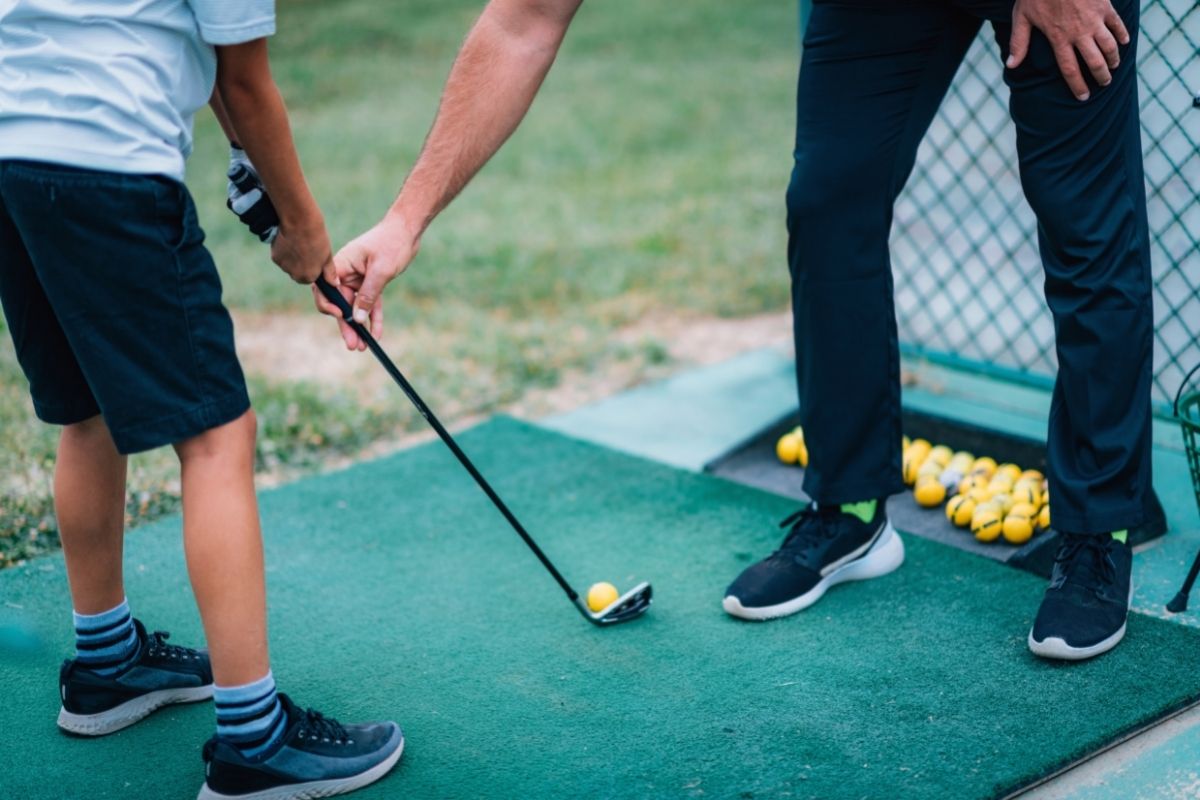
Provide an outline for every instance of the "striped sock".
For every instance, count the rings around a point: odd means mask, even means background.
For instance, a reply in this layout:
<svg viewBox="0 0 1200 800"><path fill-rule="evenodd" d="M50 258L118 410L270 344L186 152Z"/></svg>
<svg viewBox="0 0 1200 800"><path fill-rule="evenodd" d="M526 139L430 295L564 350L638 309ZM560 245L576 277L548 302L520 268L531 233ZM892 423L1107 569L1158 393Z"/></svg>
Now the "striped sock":
<svg viewBox="0 0 1200 800"><path fill-rule="evenodd" d="M139 650L139 642L127 600L123 600L121 604L100 614L88 615L74 613L74 624L76 635L76 662L81 666L101 676L112 676L124 670L136 660Z"/></svg>
<svg viewBox="0 0 1200 800"><path fill-rule="evenodd" d="M217 736L235 747L247 758L252 758L268 750L282 738L287 726L287 721L278 698L272 673L268 672L267 676L248 684L232 687L214 686L214 702L217 718Z"/></svg>

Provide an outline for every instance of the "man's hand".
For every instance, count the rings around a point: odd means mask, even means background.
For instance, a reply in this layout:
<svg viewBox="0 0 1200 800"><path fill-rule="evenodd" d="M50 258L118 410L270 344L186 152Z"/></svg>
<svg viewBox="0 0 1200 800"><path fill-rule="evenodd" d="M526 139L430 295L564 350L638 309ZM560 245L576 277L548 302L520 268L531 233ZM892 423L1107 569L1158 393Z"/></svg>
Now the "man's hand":
<svg viewBox="0 0 1200 800"><path fill-rule="evenodd" d="M1112 80L1111 73L1120 63L1118 45L1129 44L1130 37L1122 21L1109 0L1016 0L1013 12L1013 27L1006 66L1011 69L1019 66L1026 57L1033 28L1040 30L1049 41L1064 79L1077 99L1083 102L1089 98L1090 92L1078 62L1082 60L1099 86L1107 86Z"/></svg>
<svg viewBox="0 0 1200 800"><path fill-rule="evenodd" d="M383 313L382 294L386 285L406 269L419 250L419 236L402 214L391 210L379 223L343 247L335 257L336 269L343 295L353 304L355 321L366 326L374 338L381 339L383 331ZM339 310L314 287L313 291L318 310L338 319L343 338L349 350L366 350L366 345L349 325L345 323Z"/></svg>

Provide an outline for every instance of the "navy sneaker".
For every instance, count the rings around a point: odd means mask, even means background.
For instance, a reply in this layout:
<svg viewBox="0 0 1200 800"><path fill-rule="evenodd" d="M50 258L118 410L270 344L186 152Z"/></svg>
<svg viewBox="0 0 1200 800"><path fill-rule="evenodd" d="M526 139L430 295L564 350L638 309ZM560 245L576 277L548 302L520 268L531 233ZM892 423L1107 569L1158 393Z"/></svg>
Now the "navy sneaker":
<svg viewBox="0 0 1200 800"><path fill-rule="evenodd" d="M781 547L765 559L745 569L726 591L722 607L732 616L750 620L764 620L796 613L812 605L832 586L845 582L879 577L898 568L904 561L904 545L886 517L885 504L882 499L877 502L874 517L867 523L854 515L843 513L839 507L820 508L814 503L782 521L781 527L791 528Z"/></svg>
<svg viewBox="0 0 1200 800"><path fill-rule="evenodd" d="M126 728L167 704L196 702L210 699L213 692L213 680L209 658L205 651L167 644L168 633L159 631L148 635L142 623L135 619L133 623L138 637L139 651L134 662L124 671L112 676L102 677L71 660L64 661L60 673L60 690L62 705L57 722L59 728L73 735L100 736Z"/></svg>
<svg viewBox="0 0 1200 800"><path fill-rule="evenodd" d="M1124 638L1131 593L1132 550L1129 546L1106 535L1080 535L1063 533L1050 581L1028 639L1028 647L1036 655L1051 659L1082 660L1104 653L1116 646Z"/></svg>
<svg viewBox="0 0 1200 800"><path fill-rule="evenodd" d="M377 781L390 771L400 758L404 743L402 732L394 722L343 725L311 709L302 710L281 692L278 696L287 720L287 727L279 745L252 759L247 759L232 745L214 736L206 744L202 753L206 764L206 780L198 795L198 800L305 800L346 793Z"/></svg>

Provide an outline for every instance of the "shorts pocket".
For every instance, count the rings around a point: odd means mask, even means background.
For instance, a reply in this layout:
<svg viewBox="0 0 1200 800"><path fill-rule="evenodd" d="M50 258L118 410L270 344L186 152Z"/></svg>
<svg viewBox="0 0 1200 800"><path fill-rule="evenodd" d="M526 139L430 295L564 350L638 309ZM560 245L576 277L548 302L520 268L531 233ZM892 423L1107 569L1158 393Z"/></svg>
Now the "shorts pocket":
<svg viewBox="0 0 1200 800"><path fill-rule="evenodd" d="M151 182L155 203L155 224L164 243L172 252L178 253L189 247L203 243L203 234L199 226L195 207L185 185L167 178L153 177L147 179Z"/></svg>

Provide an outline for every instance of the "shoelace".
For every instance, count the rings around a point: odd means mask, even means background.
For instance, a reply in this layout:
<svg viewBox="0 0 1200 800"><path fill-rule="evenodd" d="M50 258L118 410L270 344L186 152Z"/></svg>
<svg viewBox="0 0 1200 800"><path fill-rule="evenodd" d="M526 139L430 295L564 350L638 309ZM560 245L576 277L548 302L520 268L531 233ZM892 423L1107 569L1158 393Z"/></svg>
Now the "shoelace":
<svg viewBox="0 0 1200 800"><path fill-rule="evenodd" d="M791 529L780 547L773 555L777 556L789 550L807 551L822 541L835 538L837 532L835 524L841 510L836 506L826 509L819 508L815 502L789 515L780 522L780 527L786 529L789 525Z"/></svg>
<svg viewBox="0 0 1200 800"><path fill-rule="evenodd" d="M1063 542L1055 558L1056 565L1060 566L1052 583L1052 588L1060 588L1071 578L1077 578L1074 582L1079 583L1080 572L1098 578L1104 586L1110 586L1116 581L1116 567L1111 554L1113 543L1108 536L1063 534Z"/></svg>
<svg viewBox="0 0 1200 800"><path fill-rule="evenodd" d="M167 644L166 641L171 634L164 631L154 631L150 636L148 651L149 656L158 656L173 660L193 660L199 657L197 651L186 647Z"/></svg>
<svg viewBox="0 0 1200 800"><path fill-rule="evenodd" d="M303 711L304 715L300 724L299 737L314 740L330 741L338 743L351 743L348 732L337 720L327 717L315 710L310 708Z"/></svg>

